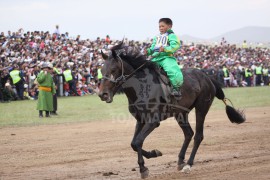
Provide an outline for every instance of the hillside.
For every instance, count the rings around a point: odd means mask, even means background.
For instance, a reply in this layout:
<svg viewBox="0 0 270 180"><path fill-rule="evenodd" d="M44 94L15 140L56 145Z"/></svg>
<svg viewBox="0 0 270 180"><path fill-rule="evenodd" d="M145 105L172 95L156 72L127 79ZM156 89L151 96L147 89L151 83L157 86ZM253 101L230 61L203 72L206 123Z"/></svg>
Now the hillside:
<svg viewBox="0 0 270 180"><path fill-rule="evenodd" d="M246 27L232 31L228 32L214 38L210 39L212 41L220 41L222 37L225 37L226 40L231 43L239 43L244 41L242 40L247 40L247 42L251 42L258 43L258 42L263 43L270 42L270 27L264 27L248 26L250 27Z"/></svg>
<svg viewBox="0 0 270 180"><path fill-rule="evenodd" d="M255 43L270 43L270 27L263 27L253 26L249 26L247 27L246 27L231 31L224 33L216 37L211 38L209 39L205 39L196 37L189 35L185 35L179 36L181 40L182 40L185 42L220 42L223 36L229 43L241 43L245 40L250 43L250 42Z"/></svg>

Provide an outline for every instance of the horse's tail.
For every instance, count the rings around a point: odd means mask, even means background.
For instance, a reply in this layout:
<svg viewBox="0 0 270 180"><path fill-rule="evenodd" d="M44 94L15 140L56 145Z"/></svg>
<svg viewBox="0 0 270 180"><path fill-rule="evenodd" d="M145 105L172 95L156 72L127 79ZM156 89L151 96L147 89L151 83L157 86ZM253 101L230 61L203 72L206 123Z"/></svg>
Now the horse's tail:
<svg viewBox="0 0 270 180"><path fill-rule="evenodd" d="M236 110L233 106L233 105L231 101L229 99L225 98L225 95L220 85L215 79L211 78L211 80L214 85L216 89L216 94L215 96L219 99L223 101L226 107L226 113L229 119L232 123L236 123L239 124L245 122L246 119L244 114L243 111ZM231 104L232 106L229 106L226 101L227 99Z"/></svg>

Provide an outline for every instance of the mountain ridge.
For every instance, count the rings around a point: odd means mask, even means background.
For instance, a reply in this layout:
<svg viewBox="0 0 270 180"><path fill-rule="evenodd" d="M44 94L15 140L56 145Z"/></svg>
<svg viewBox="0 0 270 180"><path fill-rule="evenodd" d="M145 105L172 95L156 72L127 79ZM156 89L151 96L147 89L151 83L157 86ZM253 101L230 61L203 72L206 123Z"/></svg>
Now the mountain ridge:
<svg viewBox="0 0 270 180"><path fill-rule="evenodd" d="M242 43L245 39L249 44L250 42L255 43L270 43L270 27L256 26L248 26L234 30L229 31L221 34L221 35L206 39L193 36L187 34L181 35L179 36L181 41L188 42L220 42L223 37L224 37L227 42L230 43Z"/></svg>

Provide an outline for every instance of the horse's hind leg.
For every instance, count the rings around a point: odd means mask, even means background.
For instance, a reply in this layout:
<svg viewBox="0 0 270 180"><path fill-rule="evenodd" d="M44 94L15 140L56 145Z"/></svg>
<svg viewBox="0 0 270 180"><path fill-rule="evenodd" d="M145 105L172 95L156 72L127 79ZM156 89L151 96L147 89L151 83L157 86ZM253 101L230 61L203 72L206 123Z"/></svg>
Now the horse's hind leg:
<svg viewBox="0 0 270 180"><path fill-rule="evenodd" d="M184 140L181 150L178 157L179 157L178 164L178 170L182 170L185 164L184 160L185 158L186 151L192 138L194 134L194 133L188 121L188 113L184 113L179 120L179 115L175 117L184 134L185 139Z"/></svg>
<svg viewBox="0 0 270 180"><path fill-rule="evenodd" d="M137 136L140 132L144 126L145 125L144 123L140 123L138 120L137 122L134 135L132 140L131 145L132 149L137 152L136 144L135 143ZM142 155L148 159L153 158L160 156L162 156L162 154L159 150L155 149L151 151L145 151L143 148L142 150Z"/></svg>
<svg viewBox="0 0 270 180"><path fill-rule="evenodd" d="M194 138L194 145L189 159L187 163L190 166L194 165L193 164L196 153L204 137L203 132L204 126L204 122L206 115L207 114L210 107L213 99L208 100L208 102L205 102L205 99L201 99L203 100L198 100L198 102L195 106L196 112L196 130Z"/></svg>

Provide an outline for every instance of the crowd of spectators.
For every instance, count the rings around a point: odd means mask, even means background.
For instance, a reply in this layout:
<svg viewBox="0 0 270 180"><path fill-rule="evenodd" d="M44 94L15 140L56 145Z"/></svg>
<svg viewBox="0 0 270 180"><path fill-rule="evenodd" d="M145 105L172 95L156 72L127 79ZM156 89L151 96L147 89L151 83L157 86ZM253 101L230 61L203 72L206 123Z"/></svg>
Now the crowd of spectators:
<svg viewBox="0 0 270 180"><path fill-rule="evenodd" d="M58 25L53 33L43 31L25 32L22 28L15 32L1 32L0 39L0 101L6 101L19 99L11 78L10 73L16 66L21 73L24 84L24 97L20 99L36 99L38 92L38 86L35 80L40 71L40 67L43 62L49 62L53 65L55 79L57 84L65 69L71 69L75 83L76 92L71 92L67 82L63 84L63 95L66 96L78 95L82 96L98 93L98 69L102 66L103 60L101 54L101 50L106 52L113 46L119 43L122 40L111 40L108 34L105 38L98 37L94 40L86 39L81 39L80 34L75 38L71 38L67 32L61 34ZM219 45L187 44L182 43L182 47L174 54L181 68L196 68L201 69L218 80L226 87L230 86L234 87L264 85L269 85L269 67L270 49L261 47L250 48L245 41L242 46L230 45L223 39ZM146 42L140 42L126 39L124 41L125 45L136 46L142 50L150 45L152 41ZM261 74L257 73L261 70ZM58 95L62 94L58 92Z"/></svg>
<svg viewBox="0 0 270 180"><path fill-rule="evenodd" d="M245 42L244 40L242 45L229 44L225 41L221 41L220 45L216 45L212 46L199 44L195 45L183 45L181 49L177 53L177 58L181 67L188 68L196 68L201 69L206 72L210 76L212 76L216 79L225 87L235 87L269 85L270 48L258 47L252 48L247 46L246 40Z"/></svg>

